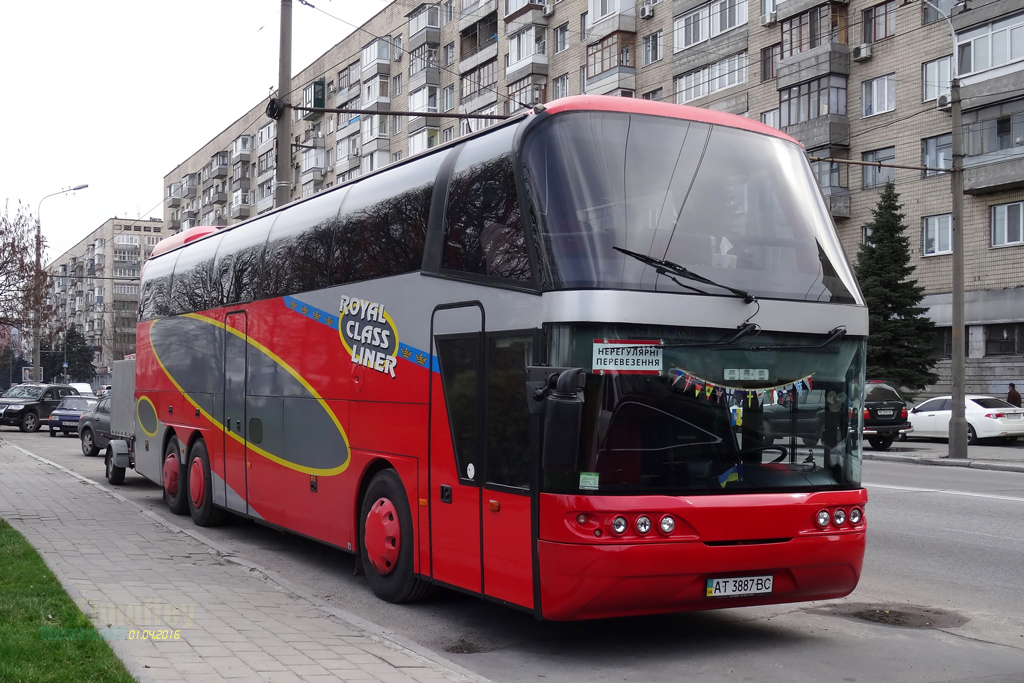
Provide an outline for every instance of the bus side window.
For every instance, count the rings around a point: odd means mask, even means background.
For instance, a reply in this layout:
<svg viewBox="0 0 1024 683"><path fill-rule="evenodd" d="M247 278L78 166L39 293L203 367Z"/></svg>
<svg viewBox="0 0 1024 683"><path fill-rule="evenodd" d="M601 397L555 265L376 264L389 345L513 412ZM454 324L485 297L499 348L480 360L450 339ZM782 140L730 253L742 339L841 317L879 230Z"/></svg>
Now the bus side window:
<svg viewBox="0 0 1024 683"><path fill-rule="evenodd" d="M267 236L272 224L279 214L270 214L225 230L223 238L217 252L215 267L216 276L220 278L218 293L221 298L220 305L226 305L253 301L262 297L266 276L263 270L263 253L265 249Z"/></svg>
<svg viewBox="0 0 1024 683"><path fill-rule="evenodd" d="M333 234L339 211L346 189L340 188L310 198L281 213L269 232L266 249L263 256L265 263L263 269L266 274L265 297L285 296L325 288L329 280Z"/></svg>
<svg viewBox="0 0 1024 683"><path fill-rule="evenodd" d="M533 340L531 336L490 337L488 345L487 410L487 482L521 488L529 488L530 482L529 428L528 403L526 394L527 366L532 365Z"/></svg>
<svg viewBox="0 0 1024 683"><path fill-rule="evenodd" d="M510 139L515 129L511 128L467 142L452 173L445 213L445 232L441 268L446 270L483 275L521 282L531 282L532 274L524 240L522 220L514 176Z"/></svg>

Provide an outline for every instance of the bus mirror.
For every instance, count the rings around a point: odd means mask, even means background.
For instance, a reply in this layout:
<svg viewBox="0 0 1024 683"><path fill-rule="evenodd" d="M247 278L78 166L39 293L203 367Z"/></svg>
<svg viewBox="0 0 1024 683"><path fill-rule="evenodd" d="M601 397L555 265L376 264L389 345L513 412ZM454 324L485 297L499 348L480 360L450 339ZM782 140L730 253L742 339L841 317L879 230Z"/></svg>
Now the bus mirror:
<svg viewBox="0 0 1024 683"><path fill-rule="evenodd" d="M579 445L579 437L582 419L583 397L579 394L585 381L585 375L582 369L574 368L561 371L557 378L552 374L548 382L549 390L544 400L544 417L542 451L542 463L545 470L554 473L569 473L576 470Z"/></svg>

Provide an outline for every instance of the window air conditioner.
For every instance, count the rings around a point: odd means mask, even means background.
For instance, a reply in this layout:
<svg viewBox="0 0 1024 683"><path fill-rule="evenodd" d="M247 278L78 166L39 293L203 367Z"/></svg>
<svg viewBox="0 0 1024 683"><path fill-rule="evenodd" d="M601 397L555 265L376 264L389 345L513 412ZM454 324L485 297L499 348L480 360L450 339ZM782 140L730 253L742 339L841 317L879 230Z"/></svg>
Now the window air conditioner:
<svg viewBox="0 0 1024 683"><path fill-rule="evenodd" d="M653 18L654 14L654 8L650 5L643 5L640 10L640 19L649 19Z"/></svg>
<svg viewBox="0 0 1024 683"><path fill-rule="evenodd" d="M357 158L361 156L361 151L360 149L356 149L351 152L351 156Z"/></svg>
<svg viewBox="0 0 1024 683"><path fill-rule="evenodd" d="M938 110L943 111L949 111L951 108L951 100L949 95L944 94L938 96L936 104Z"/></svg>
<svg viewBox="0 0 1024 683"><path fill-rule="evenodd" d="M549 17L553 14L554 10L553 4L545 4L542 13L543 17Z"/></svg>
<svg viewBox="0 0 1024 683"><path fill-rule="evenodd" d="M861 62L869 59L872 55L872 46L869 44L863 44L856 46L852 49L852 57L853 61Z"/></svg>
<svg viewBox="0 0 1024 683"><path fill-rule="evenodd" d="M402 57L402 52L396 50L393 55L393 61L398 62L400 62Z"/></svg>
<svg viewBox="0 0 1024 683"><path fill-rule="evenodd" d="M777 13L774 11L766 14L761 17L761 26L767 26L776 22L777 20Z"/></svg>

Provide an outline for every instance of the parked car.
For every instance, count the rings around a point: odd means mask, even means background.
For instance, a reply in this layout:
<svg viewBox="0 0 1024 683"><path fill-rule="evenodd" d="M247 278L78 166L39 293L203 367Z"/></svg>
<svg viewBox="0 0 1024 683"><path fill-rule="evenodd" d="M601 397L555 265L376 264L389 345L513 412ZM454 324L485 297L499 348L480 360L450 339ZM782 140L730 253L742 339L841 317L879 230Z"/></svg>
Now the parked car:
<svg viewBox="0 0 1024 683"><path fill-rule="evenodd" d="M863 434L873 449L880 450L887 450L895 440L913 429L908 420L908 407L895 387L882 380L870 380L866 383L863 416Z"/></svg>
<svg viewBox="0 0 1024 683"><path fill-rule="evenodd" d="M817 389L798 393L795 408L790 394L786 394L781 402L763 406L763 431L765 444L770 444L777 438L794 435L800 438L805 445L815 445L820 439L822 424L822 418L825 408L825 391Z"/></svg>
<svg viewBox="0 0 1024 683"><path fill-rule="evenodd" d="M68 385L27 383L11 388L0 397L0 425L17 426L24 432L37 432L43 420L48 420L51 413L64 397L78 395L77 389Z"/></svg>
<svg viewBox="0 0 1024 683"><path fill-rule="evenodd" d="M50 436L54 437L61 432L66 436L73 433L77 433L80 416L99 401L95 396L66 396L50 414L48 422Z"/></svg>
<svg viewBox="0 0 1024 683"><path fill-rule="evenodd" d="M96 395L101 397L104 396L109 395L112 389L112 385L102 385L96 390Z"/></svg>
<svg viewBox="0 0 1024 683"><path fill-rule="evenodd" d="M69 385L77 389L80 395L87 396L96 396L90 384L86 383L80 383L70 382Z"/></svg>
<svg viewBox="0 0 1024 683"><path fill-rule="evenodd" d="M973 445L984 439L1000 439L1006 442L1012 442L1019 436L1024 435L1024 409L1016 407L1002 399L983 395L966 395L965 400L965 416L968 423L968 443ZM913 437L949 438L949 424L952 412L952 397L948 395L930 399L913 408L910 412L910 422L913 426Z"/></svg>
<svg viewBox="0 0 1024 683"><path fill-rule="evenodd" d="M105 449L111 439L110 412L111 396L103 396L91 408L82 415L78 425L78 431L83 454L90 457L98 454L101 449Z"/></svg>

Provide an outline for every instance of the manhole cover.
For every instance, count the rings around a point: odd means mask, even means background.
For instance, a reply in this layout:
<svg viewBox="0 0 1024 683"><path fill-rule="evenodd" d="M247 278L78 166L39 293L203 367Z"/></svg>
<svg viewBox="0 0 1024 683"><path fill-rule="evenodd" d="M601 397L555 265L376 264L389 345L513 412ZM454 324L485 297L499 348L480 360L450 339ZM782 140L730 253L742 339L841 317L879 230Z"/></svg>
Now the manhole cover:
<svg viewBox="0 0 1024 683"><path fill-rule="evenodd" d="M445 652L456 654L476 654L483 651L481 647L471 642L464 639L460 639L453 644L445 647Z"/></svg>
<svg viewBox="0 0 1024 683"><path fill-rule="evenodd" d="M936 608L914 605L894 605L882 604L851 603L840 605L833 605L812 610L817 613L861 620L879 624L904 628L925 629L956 628L965 624L970 620L957 613Z"/></svg>

